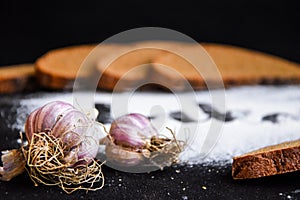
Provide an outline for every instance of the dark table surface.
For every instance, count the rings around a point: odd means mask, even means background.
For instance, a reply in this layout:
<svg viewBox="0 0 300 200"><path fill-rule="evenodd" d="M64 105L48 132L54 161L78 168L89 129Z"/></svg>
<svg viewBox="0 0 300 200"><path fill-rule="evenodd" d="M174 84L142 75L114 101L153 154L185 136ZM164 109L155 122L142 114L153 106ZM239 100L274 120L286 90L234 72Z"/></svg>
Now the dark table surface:
<svg viewBox="0 0 300 200"><path fill-rule="evenodd" d="M231 164L223 165L216 163L207 165L177 165L166 168L162 171L155 171L150 173L140 174L127 173L114 170L106 166L102 167L105 175L105 185L102 189L95 192L87 192L79 191L68 195L58 187L42 186L35 187L28 175L24 173L9 182L0 182L0 189L1 199L57 199L55 200L64 199L300 199L300 172L252 180L234 181L231 176ZM19 105L18 99L24 98L24 94L16 94L12 95L0 95L0 150L4 150L18 147L17 140L19 136L19 131L14 129L10 126L16 118L16 110Z"/></svg>

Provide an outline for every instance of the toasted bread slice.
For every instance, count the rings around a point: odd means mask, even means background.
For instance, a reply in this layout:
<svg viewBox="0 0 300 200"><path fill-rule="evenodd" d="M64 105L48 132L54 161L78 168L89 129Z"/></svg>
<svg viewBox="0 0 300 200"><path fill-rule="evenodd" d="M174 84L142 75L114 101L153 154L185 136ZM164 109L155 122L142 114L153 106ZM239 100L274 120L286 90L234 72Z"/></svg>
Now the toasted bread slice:
<svg viewBox="0 0 300 200"><path fill-rule="evenodd" d="M279 174L300 170L300 139L295 141L287 142L276 145L270 146L256 150L246 154L239 156L233 158L232 171L232 175L234 179L248 179L274 175Z"/></svg>
<svg viewBox="0 0 300 200"><path fill-rule="evenodd" d="M209 44L203 43L202 45L215 63L220 73L225 86L252 84L266 84L289 83L300 83L300 65L278 57L255 51L233 46L216 44ZM205 86L208 81L213 83L217 81L219 76L217 70L209 69L211 64L205 56L204 54L197 54L197 51L193 52L193 46L185 49L187 53L190 52L191 57L201 56L203 62L197 61L195 66L193 65L184 58L172 53L167 53L158 57L154 61L155 63L159 63L174 69L185 77L195 89L206 87ZM168 72L159 65L155 65L154 70L159 78L171 79L173 75L172 73ZM200 73L195 69L199 69ZM174 80L172 81L179 82Z"/></svg>
<svg viewBox="0 0 300 200"><path fill-rule="evenodd" d="M159 41L147 41L143 42L133 43L125 45L109 55L106 58L99 60L97 68L101 74L101 79L99 83L99 87L110 90L125 90L131 88L138 88L144 84L148 84L153 82L153 77L157 75L153 73L152 66L153 59L161 55L168 49L172 49L178 47L180 43Z"/></svg>
<svg viewBox="0 0 300 200"><path fill-rule="evenodd" d="M18 65L6 66L0 67L0 93L12 93L22 91L27 87L29 83L33 78L35 74L34 69L34 65L32 64L22 64Z"/></svg>
<svg viewBox="0 0 300 200"><path fill-rule="evenodd" d="M174 89L184 90L186 88L187 84L191 85L193 89L202 89L206 87L206 82L210 81L215 83L222 80L221 76L217 68L212 60L209 56L201 46L197 44L185 44L181 46L173 51L165 51L164 53L153 59L153 64L154 82L161 82L167 87Z"/></svg>
<svg viewBox="0 0 300 200"><path fill-rule="evenodd" d="M186 84L189 83L193 89L201 89L207 87L208 82L218 86L222 86L224 81L225 86L252 84L300 83L300 65L281 58L254 51L228 45L212 44L201 44L207 52L198 49L200 45L177 42L148 41L130 44L121 44L102 45L101 50L95 54L99 60L91 65L95 65L95 71L87 70L87 72L78 74L78 70L85 59L97 45L84 45L52 50L37 60L36 67L37 79L42 86L53 89L71 89L77 76L82 76L99 75L100 79L97 87L108 90L124 90L127 88L138 87L146 83L153 83L160 84L169 89L184 89Z"/></svg>
<svg viewBox="0 0 300 200"><path fill-rule="evenodd" d="M225 85L257 84L261 84L296 83L300 83L300 64L294 63L284 59L275 56L260 52L239 47L232 46L228 45L212 44L203 44L203 46L212 58L218 67L220 71L224 81Z"/></svg>
<svg viewBox="0 0 300 200"><path fill-rule="evenodd" d="M41 86L52 89L72 89L74 81L77 75L77 73L81 65L84 60L88 55L95 47L95 45L82 45L80 46L76 46L57 49L50 51L38 59L35 64L35 67L37 75L37 79Z"/></svg>
<svg viewBox="0 0 300 200"><path fill-rule="evenodd" d="M152 49L139 49L132 45L127 45L129 46L124 46L113 52L104 59L99 60L97 68L101 74L101 77L98 86L101 88L109 90L125 90L129 88L137 87L137 89L142 82L147 82L151 78L150 63L152 58L159 54L160 50Z"/></svg>

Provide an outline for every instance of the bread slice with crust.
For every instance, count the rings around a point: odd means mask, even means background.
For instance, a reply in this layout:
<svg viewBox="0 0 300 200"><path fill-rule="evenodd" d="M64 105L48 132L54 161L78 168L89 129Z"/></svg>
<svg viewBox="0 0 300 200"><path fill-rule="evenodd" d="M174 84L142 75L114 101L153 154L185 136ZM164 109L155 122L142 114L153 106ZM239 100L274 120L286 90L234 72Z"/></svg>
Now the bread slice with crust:
<svg viewBox="0 0 300 200"><path fill-rule="evenodd" d="M133 44L130 45L122 46L112 52L104 58L99 60L97 65L97 69L100 74L100 80L98 84L99 88L110 90L115 90L119 91L124 90L131 88L138 87L144 83L150 82L151 76L151 59L161 53L161 50L146 48L139 49L138 47Z"/></svg>
<svg viewBox="0 0 300 200"><path fill-rule="evenodd" d="M159 41L146 41L142 42L131 43L121 46L113 52L110 52L111 54L104 58L99 60L97 67L98 70L101 74L101 78L98 87L110 90L124 90L133 88L137 88L145 84L152 83L153 79L156 75L153 70L153 60L158 57L164 54L167 49L172 49L181 47L184 43L173 42Z"/></svg>
<svg viewBox="0 0 300 200"><path fill-rule="evenodd" d="M34 65L32 64L18 64L20 65L16 65L6 66L0 67L0 93L12 93L22 91L28 86L34 77L35 74L34 69Z"/></svg>
<svg viewBox="0 0 300 200"><path fill-rule="evenodd" d="M258 84L275 84L282 83L286 84L291 83L300 83L300 64L292 62L282 58L272 55L261 52L243 48L229 45L217 44L210 44L202 43L203 46L214 61L218 67L220 71L223 78L224 84L228 86L233 85Z"/></svg>
<svg viewBox="0 0 300 200"><path fill-rule="evenodd" d="M125 90L149 82L163 85L164 88L183 90L188 82L193 89L202 89L207 87L207 83L211 83L217 87L222 86L224 81L225 86L257 84L300 83L300 65L278 57L255 51L233 46L218 44L209 44L205 43L201 44L206 51L199 51L199 45L180 42L160 41L148 41L129 44L107 44L102 46L98 53L97 63L93 63L95 70L79 74L87 77L91 74L101 77L97 88L109 90ZM53 50L40 57L36 62L36 74L38 82L44 87L54 89L72 89L74 81L78 75L78 70L85 59L97 45L81 45ZM174 54L171 50L176 50ZM216 62L217 70L214 64ZM117 88L114 87L119 83Z"/></svg>
<svg viewBox="0 0 300 200"><path fill-rule="evenodd" d="M153 70L155 75L153 81L163 83L167 87L174 89L183 90L187 87L187 84L190 84L193 89L202 89L206 87L206 82L213 82L222 81L222 77L221 77L219 72L213 61L201 46L197 44L188 44L182 44L175 47L175 51L166 51L159 55L155 58L153 58Z"/></svg>
<svg viewBox="0 0 300 200"><path fill-rule="evenodd" d="M243 155L239 156L233 158L232 171L232 175L234 179L249 179L262 177L291 172L295 171L300 170L300 139L295 141L287 142L276 145L270 146L253 151Z"/></svg>
<svg viewBox="0 0 300 200"><path fill-rule="evenodd" d="M77 75L77 73L81 65L84 60L88 55L95 47L95 45L79 45L81 46L76 46L61 48L49 51L35 62L36 76L38 81L40 85L46 88L53 89L72 89L74 81Z"/></svg>
<svg viewBox="0 0 300 200"><path fill-rule="evenodd" d="M200 54L196 52L196 45L184 48L185 53L189 54L193 57L200 57L194 65L189 62L185 58L169 52L161 55L154 59L154 63L159 63L175 70L188 80L194 89L204 88L207 83L211 83L218 82L219 72L221 75L221 79L226 87L234 85L274 84L282 83L286 84L291 83L300 83L300 65L278 57L260 52L243 48L228 45L203 43L202 46L207 52L217 67L218 71L211 68L211 64L204 54ZM153 66L157 78L168 80L172 79L174 82L178 82L174 76L175 72L171 73L171 71L164 68L161 65L157 64ZM195 69L199 68L200 73Z"/></svg>

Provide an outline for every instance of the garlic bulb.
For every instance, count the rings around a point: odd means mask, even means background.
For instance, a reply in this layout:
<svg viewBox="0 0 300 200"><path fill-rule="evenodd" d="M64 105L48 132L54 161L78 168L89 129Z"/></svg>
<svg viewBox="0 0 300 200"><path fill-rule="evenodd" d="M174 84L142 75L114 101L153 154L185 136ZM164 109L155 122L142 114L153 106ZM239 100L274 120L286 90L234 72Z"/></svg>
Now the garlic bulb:
<svg viewBox="0 0 300 200"><path fill-rule="evenodd" d="M67 103L59 101L55 101L47 104L42 107L35 110L28 116L25 126L25 132L28 143L20 148L8 151L2 156L3 163L3 167L0 167L0 180L9 181L10 179L23 172L26 166L28 173L35 185L41 184L50 185L56 185L60 187L67 193L71 193L77 190L95 191L102 188L104 184L104 178L101 168L102 164L95 160L96 154L98 153L99 141L101 136L99 127L97 123L91 119L85 114L76 109L71 105Z"/></svg>
<svg viewBox="0 0 300 200"><path fill-rule="evenodd" d="M71 105L67 103L59 101L55 101L47 104L42 107L37 109L31 113L27 119L25 126L25 131L27 139L30 143L33 133L48 132L52 134L56 138L60 138L64 146L66 156L75 149L77 153L72 156L74 156L73 161L79 161L83 161L88 164L94 159L97 153L98 149L98 143L100 135L94 129L95 124L83 113L76 109Z"/></svg>
<svg viewBox="0 0 300 200"><path fill-rule="evenodd" d="M142 149L145 148L146 144L150 141L153 136L158 136L158 132L155 127L153 127L149 119L146 117L140 114L136 113L130 113L132 114L125 115L118 118L112 122L109 134L113 139L115 144L117 145L134 148L138 149Z"/></svg>
<svg viewBox="0 0 300 200"><path fill-rule="evenodd" d="M170 165L177 161L178 156L181 151L181 147L183 147L183 143L176 140L174 133L172 139L159 135L155 127L153 127L150 120L142 114L132 113L120 117L114 120L111 126L106 143L105 153L109 166L114 168L128 172L141 173L153 171Z"/></svg>

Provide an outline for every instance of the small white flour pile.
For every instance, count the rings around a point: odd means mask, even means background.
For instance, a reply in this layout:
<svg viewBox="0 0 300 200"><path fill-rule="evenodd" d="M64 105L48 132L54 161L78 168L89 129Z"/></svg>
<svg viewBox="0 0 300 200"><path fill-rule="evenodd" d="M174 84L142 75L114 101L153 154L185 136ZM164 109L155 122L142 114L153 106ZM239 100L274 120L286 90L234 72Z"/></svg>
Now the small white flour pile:
<svg viewBox="0 0 300 200"><path fill-rule="evenodd" d="M112 111L111 116L113 118L125 112L137 112L149 116L154 116L155 124L161 132L168 134L164 127L168 127L174 130L177 134L177 139L186 140L188 144L186 150L182 153L181 158L182 162L193 164L217 162L222 163L230 163L233 157L262 147L296 139L300 139L300 86L284 86L280 87L264 86L256 86L252 87L240 87L229 89L225 91L226 99L226 111L231 113L235 120L224 122L211 118L199 108L197 104L211 104L211 93L220 93L221 91L215 90L210 93L207 91L201 91L196 93L196 101L194 102L198 110L198 121L187 122L183 122L171 117L170 113L181 111L188 115L188 109L182 109L178 99L174 94L166 93L155 93L137 92L131 95L127 103L123 105L118 104L124 99L124 94L96 93L95 98L95 103L110 105ZM28 98L21 100L17 113L18 118L12 127L23 131L23 128L27 115L36 108L41 106L51 101L59 100L73 103L73 97L72 93L44 93L28 97ZM217 138L212 140L213 147L210 152L203 152L202 148L205 142L209 141L211 132L208 132L214 130L213 124L221 124L222 128ZM198 131L191 132L196 126ZM105 125L109 128L109 124Z"/></svg>

